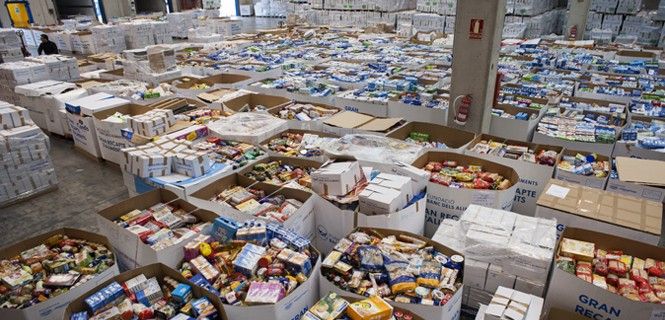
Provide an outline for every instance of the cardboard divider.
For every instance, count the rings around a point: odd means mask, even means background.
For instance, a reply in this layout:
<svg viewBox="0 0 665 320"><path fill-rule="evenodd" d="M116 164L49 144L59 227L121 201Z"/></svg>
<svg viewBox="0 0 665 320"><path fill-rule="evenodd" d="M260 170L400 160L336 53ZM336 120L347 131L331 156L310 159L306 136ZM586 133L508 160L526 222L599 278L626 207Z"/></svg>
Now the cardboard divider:
<svg viewBox="0 0 665 320"><path fill-rule="evenodd" d="M275 107L284 106L292 103L292 101L288 98L277 96L273 96L249 92L246 94L223 101L222 104L223 110L238 112L253 111L259 105L264 107L268 110ZM242 110L244 106L249 106L250 110Z"/></svg>
<svg viewBox="0 0 665 320"><path fill-rule="evenodd" d="M222 98L226 95L236 92L236 90L232 89L218 88L214 88L214 89L207 91L203 93L199 93L196 97L200 100L207 103L212 103ZM221 104L215 108L214 103L210 108L217 109L222 109Z"/></svg>
<svg viewBox="0 0 665 320"><path fill-rule="evenodd" d="M488 207L510 211L513 206L513 201L519 180L518 174L513 168L484 159L450 152L430 150L415 160L412 165L418 168L424 168L429 162L434 161L440 162L450 160L455 161L460 165L480 165L485 171L498 173L511 182L511 187L505 190L484 190L451 188L432 182L427 183L427 212L425 226L425 235L431 237L436 231L442 220L447 219L453 219L458 220L469 204L476 204Z"/></svg>
<svg viewBox="0 0 665 320"><path fill-rule="evenodd" d="M589 176L581 175L563 170L558 167L559 163L562 161L564 156L570 156L574 157L578 154L586 155L586 152L573 150L565 149L560 157L557 161L554 177L556 179L589 187L604 190L608 181L610 172L608 172L606 177L601 178L597 177L593 174ZM600 154L596 154L598 161L607 161L611 164L611 160L608 156Z"/></svg>
<svg viewBox="0 0 665 320"><path fill-rule="evenodd" d="M579 102L591 104L595 104L603 106L608 106L611 104L622 105L625 107L624 112L620 113L625 117L627 115L628 109L628 103L618 101L588 98L577 96L573 96L571 97L566 97L567 101L574 102ZM610 114L609 112L605 113L606 112L596 112L599 114Z"/></svg>
<svg viewBox="0 0 665 320"><path fill-rule="evenodd" d="M389 118L375 117L367 114L350 111L342 111L323 121L322 131L342 136L346 134L361 133L365 134L372 133L383 135L393 130L402 124L404 120L400 118Z"/></svg>
<svg viewBox="0 0 665 320"><path fill-rule="evenodd" d="M431 141L443 142L449 147L448 151L457 152L461 153L476 136L474 133L453 128L441 125L422 122L408 122L385 135L387 137L402 140L408 139L410 132L420 132L429 134Z"/></svg>
<svg viewBox="0 0 665 320"><path fill-rule="evenodd" d="M74 313L87 310L85 299L89 296L101 290L113 282L123 283L142 274L148 278L156 277L161 285L165 277L170 277L181 283L191 286L192 294L193 298L198 298L205 297L213 304L218 313L217 319L223 320L234 319L227 317L224 307L220 299L212 293L196 285L184 277L178 272L163 264L159 263L155 263L124 272L107 280L102 283L98 283L95 287L87 290L76 299L67 304L63 319L68 320Z"/></svg>
<svg viewBox="0 0 665 320"><path fill-rule="evenodd" d="M529 216L534 216L536 208L536 201L546 185L552 177L555 171L556 164L561 158L564 148L557 146L544 145L507 139L491 135L482 134L476 137L476 139L470 143L464 151L465 155L476 156L481 156L496 162L510 167L516 170L519 176L519 180L516 190L512 211ZM494 155L481 155L470 150L481 141L491 141L489 140L500 142L511 145L525 146L534 151L536 155L542 151L552 150L557 152L557 157L554 166L541 165L524 161L501 157Z"/></svg>
<svg viewBox="0 0 665 320"><path fill-rule="evenodd" d="M622 157L615 158L619 179L609 178L606 190L619 193L647 199L659 202L665 202L665 178L662 166L663 161L653 160L646 160L634 158ZM650 168L646 171L644 168Z"/></svg>
<svg viewBox="0 0 665 320"><path fill-rule="evenodd" d="M545 310L558 309L578 315L583 315L587 318L600 319L633 320L638 319L658 319L664 312L661 304L634 301L586 282L554 266L550 284L545 301ZM612 232L607 233L571 227L566 229L560 237L596 243L596 248L607 250L622 250L625 255L639 257L643 259L650 258L660 261L665 260L665 249L654 245L648 245L637 241L630 237L623 238ZM553 318L549 318L559 320L564 318Z"/></svg>
<svg viewBox="0 0 665 320"><path fill-rule="evenodd" d="M538 123L545 113L545 107L539 110L519 107L507 104L500 104L492 108L494 109L499 109L509 113L515 115L521 112L529 114L529 120L521 120L501 117L492 115L490 123L490 129L489 133L492 135L500 136L523 141L531 141ZM531 119L532 114L537 116L535 118Z"/></svg>
<svg viewBox="0 0 665 320"><path fill-rule="evenodd" d="M587 187L558 180L552 178L537 201L536 217L558 220L557 234L560 235L567 225L601 232L605 232L650 244L658 244L660 240L663 215L663 207L662 203Z"/></svg>
<svg viewBox="0 0 665 320"><path fill-rule="evenodd" d="M577 83L575 90L574 97L584 98L597 100L610 101L615 101L619 103L625 104L629 104L634 97L630 95L626 95L624 96L599 93L583 91L580 91L581 83ZM613 87L608 85L597 85L589 83L584 83L584 88L589 88L592 90L598 87ZM621 87L616 87L623 89L627 92L640 91L642 89Z"/></svg>
<svg viewBox="0 0 665 320"><path fill-rule="evenodd" d="M214 212L220 216L230 218L236 221L241 222L253 219L263 220L269 222L276 222L273 220L247 214L229 206L217 203L210 200L223 191L233 186L249 187L265 191L267 195L282 195L289 199L295 199L303 203L286 221L279 224L314 242L315 230L315 219L314 206L315 198L312 193L297 189L282 187L254 181L242 175L236 174L232 174L215 181L195 192L188 198L191 203L203 209Z"/></svg>
<svg viewBox="0 0 665 320"><path fill-rule="evenodd" d="M335 96L335 105L339 108L348 111L367 114L375 117L379 117L384 118L389 117L388 106L388 102L364 100L345 98L347 97Z"/></svg>
<svg viewBox="0 0 665 320"><path fill-rule="evenodd" d="M155 189L115 204L98 212L97 219L100 233L108 237L117 251L118 259L124 266L130 269L155 263L163 263L170 267L176 267L184 257L183 247L193 236L185 238L173 245L158 251L146 244L136 235L116 224L114 220L133 210L143 210L160 203L169 203L176 206L197 217L201 220L210 222L219 216L213 212L202 210L190 203L178 198L173 192L162 189Z"/></svg>
<svg viewBox="0 0 665 320"><path fill-rule="evenodd" d="M418 304L409 304L391 301L386 301L394 307L410 311L419 317L430 320L438 319L445 320L458 319L461 311L462 298L464 286L461 286L448 302L442 306L438 306ZM448 256L457 255L461 254L445 246L426 237L398 230L377 228L357 227L351 232L360 231L372 233L376 232L384 236L396 235L394 236L404 235L424 241L438 251ZM351 292L345 291L335 285L322 275L320 278L320 291L322 296L330 292L334 292L342 296L348 296L354 298L366 298Z"/></svg>
<svg viewBox="0 0 665 320"><path fill-rule="evenodd" d="M91 232L69 228L61 228L18 242L0 249L0 259L11 259L17 256L22 252L42 244L49 238L55 235L63 234L71 238L86 240L102 244L115 253L115 264L111 267L84 283L75 287L64 293L51 298L47 300L23 309L18 309L0 308L0 319L23 320L41 319L48 320L62 320L66 305L84 293L90 290L99 284L119 274L119 269L117 252L110 243L107 237Z"/></svg>
<svg viewBox="0 0 665 320"><path fill-rule="evenodd" d="M420 105L420 106L408 104L401 101L399 97L398 98L389 100L388 103L388 117L398 118L402 118L408 121L416 121L437 124L446 124L447 122L449 108L430 108ZM434 98L449 100L449 98L437 95Z"/></svg>
<svg viewBox="0 0 665 320"><path fill-rule="evenodd" d="M532 97L519 95L512 95L518 99L522 98L530 100L537 103L540 103L544 105L551 104L549 105L554 105L558 104L561 98L562 94L561 92L555 90L551 90L552 92L548 94L547 98ZM502 88L519 88L523 85L512 83L506 83L501 85Z"/></svg>

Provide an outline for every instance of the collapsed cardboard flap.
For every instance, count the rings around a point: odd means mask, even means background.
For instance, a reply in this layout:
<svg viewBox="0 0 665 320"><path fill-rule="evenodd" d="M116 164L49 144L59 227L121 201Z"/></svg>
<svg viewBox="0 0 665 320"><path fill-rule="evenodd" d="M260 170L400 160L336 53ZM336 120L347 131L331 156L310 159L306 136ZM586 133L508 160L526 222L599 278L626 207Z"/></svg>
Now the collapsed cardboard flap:
<svg viewBox="0 0 665 320"><path fill-rule="evenodd" d="M375 118L375 119L357 128L357 129L362 130L380 132L385 131L391 128L403 120L400 118Z"/></svg>
<svg viewBox="0 0 665 320"><path fill-rule="evenodd" d="M619 176L619 180L623 182L632 182L647 185L665 187L665 161L652 160L624 157L616 157L616 164Z"/></svg>
<svg viewBox="0 0 665 320"><path fill-rule="evenodd" d="M350 111L342 111L324 121L324 123L332 126L349 129L356 128L365 124L375 119L374 117L364 114L354 112Z"/></svg>
<svg viewBox="0 0 665 320"><path fill-rule="evenodd" d="M211 91L210 91L197 95L198 98L206 102L211 103L216 101L228 94L235 92L237 90L227 89L216 89Z"/></svg>
<svg viewBox="0 0 665 320"><path fill-rule="evenodd" d="M537 205L561 211L567 213L591 219L657 235L661 235L662 209L662 203L588 187L555 179L551 179L538 200Z"/></svg>

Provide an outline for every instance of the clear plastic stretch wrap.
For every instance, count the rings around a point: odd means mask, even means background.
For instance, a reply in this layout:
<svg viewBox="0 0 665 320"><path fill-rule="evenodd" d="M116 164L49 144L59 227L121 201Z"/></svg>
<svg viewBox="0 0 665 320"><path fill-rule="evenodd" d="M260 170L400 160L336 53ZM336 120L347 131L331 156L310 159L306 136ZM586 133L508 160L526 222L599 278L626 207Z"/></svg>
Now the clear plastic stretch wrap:
<svg viewBox="0 0 665 320"><path fill-rule="evenodd" d="M376 135L366 134L348 134L332 142L322 146L322 148L326 153L339 156L352 156L361 161L390 164L397 162L412 163L420 154L423 148L419 145L391 138Z"/></svg>
<svg viewBox="0 0 665 320"><path fill-rule="evenodd" d="M268 113L251 112L235 113L230 116L208 124L209 130L216 136L226 139L250 143L257 144L285 129L286 125L286 121L275 117Z"/></svg>
<svg viewBox="0 0 665 320"><path fill-rule="evenodd" d="M51 188L57 185L57 180L54 168L49 155L49 139L38 127L32 124L0 130L0 207L16 202Z"/></svg>
<svg viewBox="0 0 665 320"><path fill-rule="evenodd" d="M459 221L445 220L432 239L463 253L467 261L473 260L499 266L510 273L527 279L540 280L547 275L552 260L557 239L556 230L556 220L537 218L520 215L512 212L484 207L476 205L470 205L461 217Z"/></svg>

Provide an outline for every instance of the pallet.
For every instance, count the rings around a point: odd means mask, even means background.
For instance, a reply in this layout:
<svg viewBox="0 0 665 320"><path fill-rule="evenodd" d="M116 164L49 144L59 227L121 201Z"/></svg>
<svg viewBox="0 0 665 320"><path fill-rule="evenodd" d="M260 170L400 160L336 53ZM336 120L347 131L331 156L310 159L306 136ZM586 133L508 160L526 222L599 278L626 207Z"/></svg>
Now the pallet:
<svg viewBox="0 0 665 320"><path fill-rule="evenodd" d="M0 204L0 208L4 208L26 201L30 200L42 195L49 193L58 189L58 185L54 185L40 191L38 191L28 196L24 197L17 198L4 203Z"/></svg>

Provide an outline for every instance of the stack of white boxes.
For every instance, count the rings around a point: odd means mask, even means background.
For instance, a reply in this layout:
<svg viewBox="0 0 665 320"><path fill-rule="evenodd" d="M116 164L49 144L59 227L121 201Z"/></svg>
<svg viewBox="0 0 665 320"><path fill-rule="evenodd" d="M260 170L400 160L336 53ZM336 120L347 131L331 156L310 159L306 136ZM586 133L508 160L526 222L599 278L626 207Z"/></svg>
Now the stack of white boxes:
<svg viewBox="0 0 665 320"><path fill-rule="evenodd" d="M466 260L464 270L464 281L465 289L463 303L477 309L480 304L488 304L493 292L500 286L510 288L538 296L545 295L545 287L556 244L556 221L519 215L512 212L472 205L466 210L459 221L447 221L441 225L433 239L464 254Z"/></svg>
<svg viewBox="0 0 665 320"><path fill-rule="evenodd" d="M0 28L0 62L9 62L21 60L23 56L21 49L21 45L17 30L13 29L6 29Z"/></svg>
<svg viewBox="0 0 665 320"><path fill-rule="evenodd" d="M178 77L181 71L176 67L175 52L171 46L149 46L145 48L127 50L123 52L123 58L122 62L125 78L138 80L157 85L165 79L172 79Z"/></svg>
<svg viewBox="0 0 665 320"><path fill-rule="evenodd" d="M169 44L173 43L173 37L171 31L171 27L169 26L169 22L165 21L153 21L151 25L152 27L152 34L154 38L154 43L159 45L160 44Z"/></svg>
<svg viewBox="0 0 665 320"><path fill-rule="evenodd" d="M81 31L75 32L70 34L71 43L72 51L79 54L91 54L95 53L94 50L94 45L93 36L90 31Z"/></svg>
<svg viewBox="0 0 665 320"><path fill-rule="evenodd" d="M434 13L442 15L447 15L447 4L445 0L418 0L416 4L416 10L420 12L427 13Z"/></svg>
<svg viewBox="0 0 665 320"><path fill-rule="evenodd" d="M202 0L202 5L203 9L219 9L221 6L221 0Z"/></svg>
<svg viewBox="0 0 665 320"><path fill-rule="evenodd" d="M38 127L31 123L27 110L1 101L0 102L0 207L49 189L57 185L57 180L51 160L48 153L48 138Z"/></svg>
<svg viewBox="0 0 665 320"><path fill-rule="evenodd" d="M172 12L167 14L166 17L169 25L171 29L171 33L172 37L181 38L188 38L188 29L195 27L196 20L195 15L195 11L184 11L182 12Z"/></svg>
<svg viewBox="0 0 665 320"><path fill-rule="evenodd" d="M119 53L126 49L126 44L125 35L123 29L120 25L99 25L91 28L94 49L95 53Z"/></svg>
<svg viewBox="0 0 665 320"><path fill-rule="evenodd" d="M341 161L339 162L329 162L324 164L311 174L312 184L312 190L318 194L336 196L343 196L352 191L359 182L360 182L364 175L358 161Z"/></svg>
<svg viewBox="0 0 665 320"><path fill-rule="evenodd" d="M45 64L49 75L47 79L65 81L69 81L78 80L80 77L78 66L78 62L76 58L57 54L58 55L44 55L26 58L26 61L30 61Z"/></svg>
<svg viewBox="0 0 665 320"><path fill-rule="evenodd" d="M428 32L432 31L437 32L443 32L445 27L445 21L446 17L438 14L426 13L418 13L413 16L413 28L418 32Z"/></svg>
<svg viewBox="0 0 665 320"><path fill-rule="evenodd" d="M19 97L20 105L28 109L33 122L42 129L63 136L71 135L67 120L64 105L64 101L70 100L82 97L87 95L86 90L78 88L74 83L65 82L53 80L46 80L18 86L14 89Z"/></svg>
<svg viewBox="0 0 665 320"><path fill-rule="evenodd" d="M191 149L192 143L186 140L181 140L170 138L162 138L158 140L142 146L128 148L121 150L125 155L125 160L122 166L125 171L142 178L157 177L169 175L175 172L184 175L195 177L203 175L212 167L213 161L207 153L193 150Z"/></svg>
<svg viewBox="0 0 665 320"><path fill-rule="evenodd" d="M0 100L13 104L19 105L18 96L14 91L14 88L19 85L46 80L48 79L49 74L46 65L40 63L25 61L17 61L0 64Z"/></svg>
<svg viewBox="0 0 665 320"><path fill-rule="evenodd" d="M225 37L230 36L241 33L242 29L242 24L241 20L225 18L214 18L204 20L206 25L213 34L219 34Z"/></svg>
<svg viewBox="0 0 665 320"><path fill-rule="evenodd" d="M364 214L369 215L386 215L391 214L403 209L413 197L413 189L412 182L410 177L400 176L385 173L381 173L370 181L369 185L359 194L359 211Z"/></svg>
<svg viewBox="0 0 665 320"><path fill-rule="evenodd" d="M128 124L134 133L146 137L152 137L160 135L166 132L171 126L175 125L176 120L173 111L169 109L153 109L143 114L131 117L128 120Z"/></svg>
<svg viewBox="0 0 665 320"><path fill-rule="evenodd" d="M175 155L173 162L173 171L176 173L195 178L203 175L211 168L214 162L209 153L205 151L194 150L190 149L184 149Z"/></svg>
<svg viewBox="0 0 665 320"><path fill-rule="evenodd" d="M505 319L518 320L540 320L543 308L544 300L541 298L508 288L499 286L496 291L490 302L487 306L482 306L476 317L476 320L501 320Z"/></svg>
<svg viewBox="0 0 665 320"><path fill-rule="evenodd" d="M141 49L147 46L155 44L155 38L153 34L153 29L151 21L137 21L139 20L121 24L124 31L126 45L127 49Z"/></svg>

